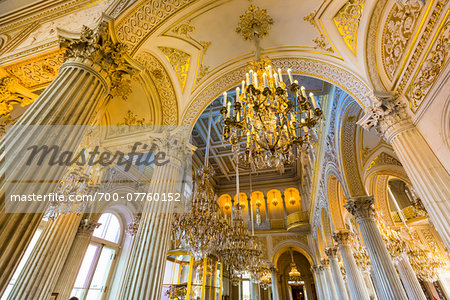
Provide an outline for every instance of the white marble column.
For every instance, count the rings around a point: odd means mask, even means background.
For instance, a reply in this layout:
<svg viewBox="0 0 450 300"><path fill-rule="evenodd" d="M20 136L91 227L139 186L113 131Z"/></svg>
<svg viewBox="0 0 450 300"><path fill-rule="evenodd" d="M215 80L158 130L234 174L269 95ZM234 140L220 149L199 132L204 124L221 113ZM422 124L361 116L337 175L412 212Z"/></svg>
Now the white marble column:
<svg viewBox="0 0 450 300"><path fill-rule="evenodd" d="M75 237L71 246L63 267L58 279L55 287L53 291L58 294L58 298L65 299L69 299L74 285L86 251L90 243L93 232L100 224L97 221L99 216L95 215L92 219L86 218L82 219L80 223Z"/></svg>
<svg viewBox="0 0 450 300"><path fill-rule="evenodd" d="M394 258L394 262L400 275L401 280L404 286L409 299L412 300L427 300L422 289L415 273L410 263L407 255L404 253Z"/></svg>
<svg viewBox="0 0 450 300"><path fill-rule="evenodd" d="M173 216L174 202L153 202L145 202L145 204L140 223L134 242L126 273L119 298L131 300L152 299L160 299L161 295L164 272L169 244ZM162 141L164 149L168 152L169 163L162 166L156 166L152 178L148 192L155 194L179 193L178 188L180 184L179 176L183 174L183 168L186 155L193 155L185 153L187 145L182 145L174 139L169 137L168 142L171 145L165 146L166 141Z"/></svg>
<svg viewBox="0 0 450 300"><path fill-rule="evenodd" d="M63 44L67 49L68 58L61 67L58 75L7 133L0 143L0 178L11 178L17 181L27 176L36 175L26 163L27 157L16 152L26 149L32 145L61 145L61 138L56 131L65 131L65 148L75 150L84 135L84 130L79 128L71 131L62 126L57 128L53 127L53 136L40 127L32 125L90 125L99 111L105 106L111 86L111 76L117 69L124 70L122 50L114 48L119 44L110 43L107 23L103 22L95 31L83 31L82 41L70 38L63 39ZM25 194L23 184L14 189L6 185L6 180L1 180L0 185L0 259L0 295L5 290L42 217L47 205L46 203L28 203L27 210L19 213L6 213L4 204L7 190L13 194ZM44 164L36 171L42 174L46 174L46 178L62 178L65 169ZM38 193L46 194L55 191L58 183L49 181L38 185ZM112 47L111 51L105 53L105 47ZM13 156L14 160L6 159L6 155ZM13 153L4 153L9 148Z"/></svg>
<svg viewBox="0 0 450 300"><path fill-rule="evenodd" d="M324 269L324 277L326 281L328 289L328 292L330 299L338 299L337 293L334 280L333 279L333 278L330 267L330 261L326 258L321 260L321 263Z"/></svg>
<svg viewBox="0 0 450 300"><path fill-rule="evenodd" d="M368 300L369 296L363 279L361 273L358 268L355 261L350 244L350 235L351 233L347 230L341 230L334 233L333 237L338 244L340 250L344 265L346 273L347 282L351 300Z"/></svg>
<svg viewBox="0 0 450 300"><path fill-rule="evenodd" d="M391 257L384 243L374 217L375 211L373 206L374 202L374 196L363 196L349 199L345 207L349 212L355 216L360 228L364 243L366 246L376 279L382 286L383 299L408 300L407 296L391 259Z"/></svg>
<svg viewBox="0 0 450 300"><path fill-rule="evenodd" d="M314 265L310 267L314 275L316 290L318 299L321 300L326 300L326 298L324 298L323 289L321 278L318 265Z"/></svg>
<svg viewBox="0 0 450 300"><path fill-rule="evenodd" d="M76 234L79 223L82 215L73 213L59 216L55 221L49 221L39 238L37 243L18 278L12 290L7 299L12 300L49 299L62 269L66 258Z"/></svg>
<svg viewBox="0 0 450 300"><path fill-rule="evenodd" d="M337 298L335 299L348 300L348 296L347 292L340 268L339 266L337 254L338 254L338 248L336 247L330 247L325 249L325 253L328 257L334 284L336 290Z"/></svg>
<svg viewBox="0 0 450 300"><path fill-rule="evenodd" d="M282 300L280 299L279 288L279 284L278 284L276 268L272 266L271 271L272 291L272 299L275 300Z"/></svg>
<svg viewBox="0 0 450 300"><path fill-rule="evenodd" d="M450 247L450 175L431 149L417 128L412 122L408 114L406 105L407 101L390 96L383 97L377 96L370 96L374 106L366 108L366 115L357 123L367 129L374 127L385 137L385 140L391 144L394 150L412 183L416 191L419 195L429 215L431 220L448 250Z"/></svg>

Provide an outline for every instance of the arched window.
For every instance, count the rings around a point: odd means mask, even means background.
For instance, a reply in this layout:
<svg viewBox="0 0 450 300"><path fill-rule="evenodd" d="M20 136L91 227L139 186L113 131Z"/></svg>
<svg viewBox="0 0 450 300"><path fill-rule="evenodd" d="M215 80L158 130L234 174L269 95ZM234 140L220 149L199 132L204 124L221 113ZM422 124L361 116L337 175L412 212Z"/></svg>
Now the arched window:
<svg viewBox="0 0 450 300"><path fill-rule="evenodd" d="M103 213L99 219L100 226L94 230L91 242L85 254L73 288L71 296L77 297L81 300L86 299L90 300L101 299L107 288L110 277L111 271L114 267L114 260L118 251L123 231L121 221L114 213Z"/></svg>

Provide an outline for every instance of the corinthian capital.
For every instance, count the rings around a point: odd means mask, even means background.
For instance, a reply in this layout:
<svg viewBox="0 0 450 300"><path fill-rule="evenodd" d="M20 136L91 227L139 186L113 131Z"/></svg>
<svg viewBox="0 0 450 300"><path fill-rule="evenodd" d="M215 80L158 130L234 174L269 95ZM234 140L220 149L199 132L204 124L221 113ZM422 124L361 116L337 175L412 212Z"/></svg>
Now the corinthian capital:
<svg viewBox="0 0 450 300"><path fill-rule="evenodd" d="M92 234L94 230L100 226L101 224L89 219L82 219L80 223L78 229L78 233L85 233Z"/></svg>
<svg viewBox="0 0 450 300"><path fill-rule="evenodd" d="M356 197L349 199L345 205L344 206L351 214L355 216L357 220L363 218L374 218L375 214L374 203L374 197L372 196L364 196L360 197Z"/></svg>
<svg viewBox="0 0 450 300"><path fill-rule="evenodd" d="M340 230L333 233L333 239L340 245L347 245L350 243L352 235L350 231L348 230Z"/></svg>
<svg viewBox="0 0 450 300"><path fill-rule="evenodd" d="M373 127L376 129L379 135L389 142L399 133L413 125L412 124L411 119L407 112L407 106L397 95L384 93L384 94L375 92L368 95L373 105L365 108L365 115L356 123L367 130Z"/></svg>
<svg viewBox="0 0 450 300"><path fill-rule="evenodd" d="M337 257L338 249L339 251L338 247L328 247L324 249L325 254L330 258L335 258Z"/></svg>
<svg viewBox="0 0 450 300"><path fill-rule="evenodd" d="M59 30L60 47L66 49L65 54L67 61L79 62L88 65L101 72L109 82L112 91L117 91L112 95L117 94L122 97L131 92L131 88L129 85L129 78L125 79L125 75L132 75L135 71L126 60L127 48L125 44L118 42L113 42L110 32L109 23L107 20L102 20L95 30L83 25L80 35L75 35L71 33Z"/></svg>

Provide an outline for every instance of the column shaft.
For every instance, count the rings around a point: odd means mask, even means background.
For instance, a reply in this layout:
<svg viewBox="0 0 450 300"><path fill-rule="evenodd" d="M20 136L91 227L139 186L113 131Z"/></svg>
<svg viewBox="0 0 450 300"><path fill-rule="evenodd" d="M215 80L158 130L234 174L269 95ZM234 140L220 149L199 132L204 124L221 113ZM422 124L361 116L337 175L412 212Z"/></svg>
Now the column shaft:
<svg viewBox="0 0 450 300"><path fill-rule="evenodd" d="M450 249L450 189L449 184L450 180L450 176L426 142L416 127L411 127L410 129L400 132L392 141L392 145L414 187L419 195L429 215L431 220L442 239L447 249Z"/></svg>
<svg viewBox="0 0 450 300"><path fill-rule="evenodd" d="M279 294L279 285L278 283L276 270L277 269L273 268L271 270L272 289L272 299L275 300L281 300Z"/></svg>
<svg viewBox="0 0 450 300"><path fill-rule="evenodd" d="M395 258L397 265L397 269L400 275L401 280L404 286L409 299L412 300L427 300L422 289L415 273L411 266L408 258L406 254L402 254Z"/></svg>
<svg viewBox="0 0 450 300"><path fill-rule="evenodd" d="M39 238L35 248L32 252L16 282L11 292L7 298L11 300L46 299L50 297L60 273L76 233L81 217L79 214L67 214L59 217L54 221L49 221L43 232Z"/></svg>
<svg viewBox="0 0 450 300"><path fill-rule="evenodd" d="M322 260L322 262L324 269L324 273L328 288L328 293L330 297L330 299L338 299L338 297L335 285L335 281L334 281L330 267L330 263L328 259L324 260Z"/></svg>
<svg viewBox="0 0 450 300"><path fill-rule="evenodd" d="M364 197L350 198L345 206L349 212L355 216L360 228L363 239L366 246L375 276L379 283L383 285L383 299L407 300L408 299L402 285L394 266L389 253L387 250L376 223L374 216L374 210L373 206L374 200L374 196L362 196Z"/></svg>
<svg viewBox="0 0 450 300"><path fill-rule="evenodd" d="M173 209L173 202L146 202L144 209L136 236L123 284L120 299L138 300L143 299L161 299L162 283L167 253L169 245L170 232L172 225ZM170 163L164 166L156 166L149 192L162 194L170 192L173 193L177 191L178 177L181 171L181 161L175 162L171 159Z"/></svg>
<svg viewBox="0 0 450 300"><path fill-rule="evenodd" d="M54 293L58 293L58 297L62 299L69 299L70 296L83 260L85 253L89 246L94 229L100 224L88 219L84 219L81 223L71 246L63 267L64 272L61 272L54 289Z"/></svg>
<svg viewBox="0 0 450 300"><path fill-rule="evenodd" d="M42 125L61 124L71 125L80 124L88 124L94 116L94 112L101 101L106 95L106 87L96 71L90 72L87 68L71 63L64 63L58 76L25 113L18 122L18 126L13 126L10 132L5 137L0 148L4 149L8 143L14 143L14 148L25 149L32 145L61 145L58 136L52 137L41 136L43 130L33 126L24 126L30 124L38 124ZM8 284L11 277L41 220L47 203L31 202L28 208L29 213L5 213L5 205L0 212L0 240L9 242L0 243L0 269L4 271L0 275L0 294ZM22 160L16 161L16 166L9 166L10 161L6 161L2 158L2 168L1 173L5 174L6 169L11 170L8 176L14 179L22 178L21 172L25 174L30 172L26 164L24 155ZM84 130L74 130L66 144L70 148L75 149L79 144L84 133ZM62 178L62 169L43 164L39 172L46 173L53 178ZM56 191L57 182L39 185L39 190L43 194ZM4 182L1 187L2 203L6 198ZM15 194L27 194L26 191L16 190L8 192ZM36 135L22 132L26 130L31 131L36 130Z"/></svg>
<svg viewBox="0 0 450 300"><path fill-rule="evenodd" d="M338 244L340 250L346 273L347 281L351 300L368 300L369 296L363 279L354 259L351 248L349 244L349 237L350 233L347 231L340 231L336 233L335 232L334 237Z"/></svg>
<svg viewBox="0 0 450 300"><path fill-rule="evenodd" d="M340 269L337 257L337 253L338 249L339 248L333 247L329 248L326 248L325 251L329 259L332 276L333 278L337 296L336 300L337 299L348 300L348 296L344 281Z"/></svg>

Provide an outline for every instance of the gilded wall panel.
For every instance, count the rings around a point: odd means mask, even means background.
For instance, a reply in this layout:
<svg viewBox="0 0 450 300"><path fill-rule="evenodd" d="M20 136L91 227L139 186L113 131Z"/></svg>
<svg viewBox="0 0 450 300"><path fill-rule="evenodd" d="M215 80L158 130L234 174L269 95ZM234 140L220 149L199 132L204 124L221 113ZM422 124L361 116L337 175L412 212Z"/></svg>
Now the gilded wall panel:
<svg viewBox="0 0 450 300"><path fill-rule="evenodd" d="M177 77L182 93L186 84L190 63L191 56L183 51L177 49L166 47L158 47L163 53L170 63Z"/></svg>
<svg viewBox="0 0 450 300"><path fill-rule="evenodd" d="M348 1L338 12L333 19L334 22L339 32L343 38L346 44L355 55L357 55L357 43L359 23L361 18L365 0L357 0L353 1Z"/></svg>
<svg viewBox="0 0 450 300"><path fill-rule="evenodd" d="M421 12L423 5L418 1L409 1L405 4L396 3L390 11L384 26L381 44L382 46L382 59L385 72L390 81L393 79L394 75L397 70L402 58L409 40L413 34Z"/></svg>
<svg viewBox="0 0 450 300"><path fill-rule="evenodd" d="M449 37L450 39L450 19L447 11L447 17L441 25L439 30L422 61L419 66L407 91L406 95L410 103L411 110L415 113L419 108L428 92L434 84L442 71L445 67L448 61L448 53L450 46Z"/></svg>

